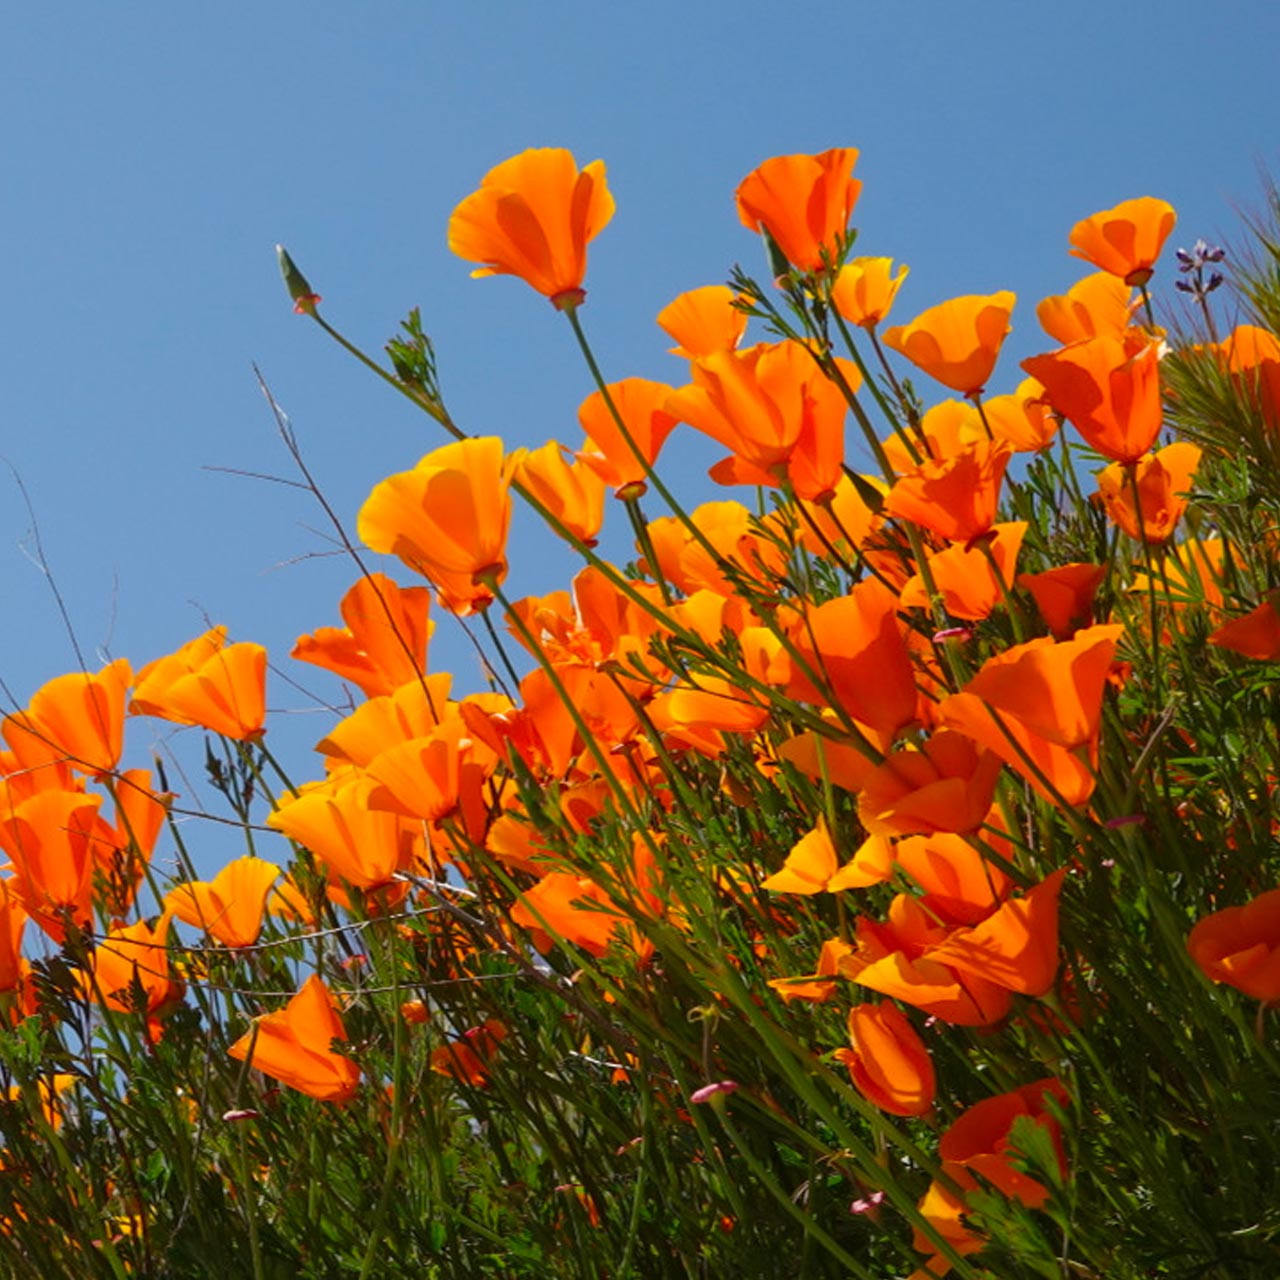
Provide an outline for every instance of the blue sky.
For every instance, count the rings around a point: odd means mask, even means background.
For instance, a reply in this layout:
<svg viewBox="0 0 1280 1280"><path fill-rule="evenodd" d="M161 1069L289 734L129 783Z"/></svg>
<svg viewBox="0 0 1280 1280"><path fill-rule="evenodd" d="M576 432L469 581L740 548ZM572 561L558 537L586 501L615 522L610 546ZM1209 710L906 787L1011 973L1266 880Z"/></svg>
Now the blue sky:
<svg viewBox="0 0 1280 1280"><path fill-rule="evenodd" d="M722 280L735 260L756 268L760 249L733 212L734 185L769 154L859 146L859 252L890 254L913 269L894 313L901 319L954 294L1015 290L1014 331L992 391L1012 389L1018 359L1048 345L1034 323L1034 303L1086 271L1065 250L1075 220L1133 195L1162 195L1180 211L1173 244L1239 235L1235 209L1259 205L1259 166L1277 167L1279 7L1269 3L1128 3L844 3L774 4L518 2L157 5L10 8L0 38L0 425L0 453L29 493L51 570L91 666L100 650L142 664L199 633L210 619L263 644L319 701L272 677L275 740L299 779L318 772L304 749L324 731L337 684L286 659L297 634L333 622L354 567L326 552L319 509L296 489L201 468L290 475L251 368L255 361L295 427L310 465L348 526L372 485L443 441L439 432L289 310L272 251L283 240L324 296L327 317L375 352L415 304L434 337L453 414L471 432L501 434L510 445L579 440L575 408L591 387L563 318L517 280L472 280L444 243L449 212L493 164L530 145L560 145L606 164L619 211L592 249L585 320L608 376L683 377L652 317L681 289ZM18 701L76 661L47 582L32 562L29 520L15 480L0 470L0 675ZM566 585L574 564L532 529L520 527L510 584L521 594ZM694 501L726 496L700 477L716 454L681 431L663 467ZM442 614L431 663L476 688L478 666L465 640ZM135 726L130 763L145 763L154 728Z"/></svg>

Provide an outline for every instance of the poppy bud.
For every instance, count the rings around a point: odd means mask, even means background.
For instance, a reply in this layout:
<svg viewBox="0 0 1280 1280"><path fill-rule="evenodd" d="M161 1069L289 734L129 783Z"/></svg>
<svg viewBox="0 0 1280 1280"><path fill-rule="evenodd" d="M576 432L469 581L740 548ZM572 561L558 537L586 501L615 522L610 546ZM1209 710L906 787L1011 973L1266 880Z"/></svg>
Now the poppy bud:
<svg viewBox="0 0 1280 1280"><path fill-rule="evenodd" d="M308 281L298 268L283 245L278 244L276 248L279 264L284 281L294 304L294 311L299 314L313 314L322 297L313 291Z"/></svg>

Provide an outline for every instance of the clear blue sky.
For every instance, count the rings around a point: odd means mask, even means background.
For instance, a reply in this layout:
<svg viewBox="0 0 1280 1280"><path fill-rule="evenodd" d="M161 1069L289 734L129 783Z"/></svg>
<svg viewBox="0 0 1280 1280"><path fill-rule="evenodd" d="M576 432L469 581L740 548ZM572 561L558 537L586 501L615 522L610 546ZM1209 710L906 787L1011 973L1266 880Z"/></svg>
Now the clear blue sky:
<svg viewBox="0 0 1280 1280"><path fill-rule="evenodd" d="M296 490L201 469L207 465L286 475L290 469L250 370L256 361L293 422L313 470L349 526L372 484L443 441L438 432L289 310L272 248L284 240L320 291L330 320L375 351L414 304L434 335L452 410L464 427L518 444L579 440L575 407L591 388L562 317L516 280L473 280L444 244L448 213L494 163L530 145L561 145L606 163L619 212L592 249L585 318L609 376L684 377L652 318L681 289L722 280L735 259L757 267L760 249L734 216L732 189L769 154L859 146L861 252L890 254L913 268L896 313L905 318L953 294L1016 290L1015 331L993 391L1013 388L1017 359L1047 345L1034 323L1034 302L1084 274L1065 246L1074 220L1136 194L1161 195L1180 211L1174 245L1238 233L1233 208L1258 205L1260 165L1278 166L1280 7L1272 3L1105 2L732 3L462 2L163 5L122 1L109 5L10 7L0 37L0 399L1 455L23 480L81 645L143 663L196 635L210 618L253 640L324 698L337 686L286 659L297 634L331 622L354 568L323 553L320 512ZM30 560L29 521L15 482L0 471L0 674L18 699L76 663L47 584ZM329 723L301 694L273 676L269 701L286 714L272 731L300 779L318 772L303 750ZM566 585L572 563L521 530L511 581L520 594ZM701 498L726 496L697 481L715 454L680 433L664 467ZM476 660L442 614L432 664L475 688ZM129 740L140 763L153 730L138 725Z"/></svg>

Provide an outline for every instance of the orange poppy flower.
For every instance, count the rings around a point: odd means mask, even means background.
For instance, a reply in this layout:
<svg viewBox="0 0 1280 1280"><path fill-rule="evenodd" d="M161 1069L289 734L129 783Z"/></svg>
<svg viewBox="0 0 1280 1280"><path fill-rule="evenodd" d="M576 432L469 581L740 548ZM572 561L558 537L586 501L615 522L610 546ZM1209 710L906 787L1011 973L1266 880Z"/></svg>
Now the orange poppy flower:
<svg viewBox="0 0 1280 1280"><path fill-rule="evenodd" d="M1086 277L1071 287L1066 294L1047 297L1037 307L1037 318L1046 333L1064 346L1101 335L1121 337L1128 326L1134 310L1132 289L1112 273L1102 271Z"/></svg>
<svg viewBox="0 0 1280 1280"><path fill-rule="evenodd" d="M893 845L894 863L923 894L920 901L925 910L949 924L974 925L990 916L1008 894L1012 883L999 868L989 861L964 837L955 833L938 832L933 834L907 837Z"/></svg>
<svg viewBox="0 0 1280 1280"><path fill-rule="evenodd" d="M896 274L892 273L893 258L875 257L859 257L851 260L841 267L831 288L831 301L842 318L855 326L871 329L883 321L909 271L907 265L901 265Z"/></svg>
<svg viewBox="0 0 1280 1280"><path fill-rule="evenodd" d="M359 536L372 550L393 554L437 586L442 604L452 612L465 615L487 608L493 597L488 581L501 583L507 572L505 549L511 514L509 479L504 465L502 441L496 437L467 438L444 446L423 457L413 470L394 475L376 485L357 516Z"/></svg>
<svg viewBox="0 0 1280 1280"><path fill-rule="evenodd" d="M479 1026L469 1028L460 1039L454 1040L433 1050L430 1056L430 1066L433 1071L475 1088L483 1087L488 1083L490 1068L501 1043L509 1035L506 1026L499 1020L491 1018Z"/></svg>
<svg viewBox="0 0 1280 1280"><path fill-rule="evenodd" d="M597 391L587 397L578 410L579 421L587 437L579 458L622 498L643 496L647 486L645 470L615 422L601 392ZM610 397L627 430L627 434L651 468L666 439L677 424L677 419L663 407L674 390L670 385L640 378L629 378L608 385Z"/></svg>
<svg viewBox="0 0 1280 1280"><path fill-rule="evenodd" d="M1280 589L1267 592L1263 602L1252 611L1217 628L1207 638L1209 643L1257 660L1270 661L1280 656Z"/></svg>
<svg viewBox="0 0 1280 1280"><path fill-rule="evenodd" d="M1044 388L1033 378L1025 378L1013 393L983 400L981 417L977 423L977 432L983 432L983 418L993 439L1007 443L1016 452L1040 452L1051 443L1058 431L1058 420L1045 398ZM971 438L982 438L975 433Z"/></svg>
<svg viewBox="0 0 1280 1280"><path fill-rule="evenodd" d="M930 572L948 615L961 620L979 620L987 617L1003 601L1005 592L1013 583L1016 562L1027 526L1026 521L992 525L986 546L958 543L927 558ZM901 608L928 607L928 598L921 575L916 574L903 586L900 596Z"/></svg>
<svg viewBox="0 0 1280 1280"><path fill-rule="evenodd" d="M585 297L582 285L586 270L586 246L610 221L615 205L605 181L605 165L597 159L580 172L571 153L563 148L529 149L491 169L482 180L480 189L461 202L454 211L448 227L448 246L459 258L483 264L472 272L473 278L499 274L517 275L559 308L579 305Z"/></svg>
<svg viewBox="0 0 1280 1280"><path fill-rule="evenodd" d="M1079 562L1073 562L1039 573L1018 575L1016 584L1030 593L1053 637L1059 640L1069 639L1077 630L1091 623L1095 593L1107 573L1105 566Z"/></svg>
<svg viewBox="0 0 1280 1280"><path fill-rule="evenodd" d="M1005 337L1010 331L1009 319L1016 300L1012 292L1002 291L990 296L971 295L951 299L923 312L907 325L894 327L884 332L882 341L943 385L972 398L981 393L993 370Z"/></svg>
<svg viewBox="0 0 1280 1280"><path fill-rule="evenodd" d="M760 883L760 888L768 891L808 895L824 892L834 892L881 882L892 875L892 857L884 842L872 839L864 843L851 861L843 867L839 867L837 851L824 818L820 817L815 827L794 845L780 870Z"/></svg>
<svg viewBox="0 0 1280 1280"><path fill-rule="evenodd" d="M171 654L151 662L140 670L129 707L131 714L151 715L185 725L196 725L235 740L246 741L261 735L265 721L266 650L260 645L248 642L226 645L226 627L215 627Z"/></svg>
<svg viewBox="0 0 1280 1280"><path fill-rule="evenodd" d="M1240 325L1214 349L1226 369L1251 404L1255 405L1270 430L1280 431L1280 338L1266 329L1251 325Z"/></svg>
<svg viewBox="0 0 1280 1280"><path fill-rule="evenodd" d="M211 882L194 881L182 884L167 894L164 900L165 909L190 926L204 930L213 938L227 947L240 948L252 946L260 934L268 892L282 872L278 866L257 857L246 856L234 860L221 869Z"/></svg>
<svg viewBox="0 0 1280 1280"><path fill-rule="evenodd" d="M846 1065L855 1086L874 1105L893 1115L916 1116L925 1114L932 1106L936 1090L935 1074L928 1051L908 1019L895 1005L886 1002L878 1004L861 1003L850 1010L847 1022L852 1049L838 1049L834 1056Z"/></svg>
<svg viewBox="0 0 1280 1280"><path fill-rule="evenodd" d="M816 155L785 155L766 160L743 179L734 193L741 222L753 231L766 230L791 265L801 272L818 272L835 259L863 185L851 176L860 152L852 148L835 148Z"/></svg>
<svg viewBox="0 0 1280 1280"><path fill-rule="evenodd" d="M659 574L688 595L704 588L725 596L737 594L735 586L721 569L720 561L727 561L748 579L769 582L785 567L785 551L753 531L751 513L740 502L704 503L691 513L691 519L717 553L713 556L691 536L684 522L675 517L661 517L649 523L648 527L657 566L644 565L650 575Z"/></svg>
<svg viewBox="0 0 1280 1280"><path fill-rule="evenodd" d="M254 1027L229 1048L228 1055L287 1085L321 1101L344 1102L355 1096L361 1071L352 1060L332 1050L333 1041L347 1041L347 1035L331 994L322 980L313 973L283 1009L254 1019Z"/></svg>
<svg viewBox="0 0 1280 1280"><path fill-rule="evenodd" d="M511 478L526 489L572 537L589 547L594 547L603 522L604 512L605 484L595 470L580 459L570 462L566 460L564 447L553 441L536 450L518 449L511 454L508 462Z"/></svg>
<svg viewBox="0 0 1280 1280"><path fill-rule="evenodd" d="M990 530L994 524L1003 476L1011 455L1009 445L982 440L969 445L958 453L941 461L926 461L901 475L885 499L883 513L908 520L953 542L969 542Z"/></svg>
<svg viewBox="0 0 1280 1280"><path fill-rule="evenodd" d="M893 999L899 1000L955 1026L988 1026L1001 1020L1011 1008L1012 997L1009 991L974 975L965 974L950 966L921 955L914 957L899 949L887 952L851 974L858 983Z"/></svg>
<svg viewBox="0 0 1280 1280"><path fill-rule="evenodd" d="M1187 942L1188 951L1196 964L1211 981L1231 985L1251 997L1269 1003L1280 1000L1280 888L1262 893L1243 906L1230 907L1202 918L1192 929Z"/></svg>
<svg viewBox="0 0 1280 1280"><path fill-rule="evenodd" d="M709 285L682 293L658 314L657 323L678 345L670 350L672 354L694 359L737 348L746 330L748 319L746 312L733 305L736 295L728 285Z"/></svg>
<svg viewBox="0 0 1280 1280"><path fill-rule="evenodd" d="M1024 360L1021 368L1044 385L1046 397L1052 408L1074 424L1089 445L1113 461L1133 463L1149 450L1163 424L1159 372L1160 344L1140 329L1129 329L1123 336L1101 335L1056 351Z"/></svg>
<svg viewBox="0 0 1280 1280"><path fill-rule="evenodd" d="M48 758L63 758L75 769L100 776L114 771L123 749L123 728L126 693L134 675L128 661L120 658L95 674L76 672L60 676L46 683L32 697L28 708L4 719L3 736L18 751L20 738L29 737L39 742Z"/></svg>
<svg viewBox="0 0 1280 1280"><path fill-rule="evenodd" d="M171 916L166 911L152 928L143 921L124 927L114 927L98 942L89 958L89 969L81 978L86 995L101 1002L105 1008L123 1012L140 1012L146 1015L149 1038L154 1042L159 1038L162 1028L159 1014L182 999L184 984L170 976L169 956L166 945ZM140 1009L134 1000L139 987L143 995L143 1005Z"/></svg>
<svg viewBox="0 0 1280 1280"><path fill-rule="evenodd" d="M388 576L375 572L357 581L345 594L339 607L346 628L325 627L299 638L290 655L297 660L320 666L357 685L368 698L388 694L425 673L428 644L435 625L429 619L430 593L425 587L401 588Z"/></svg>
<svg viewBox="0 0 1280 1280"><path fill-rule="evenodd" d="M1140 287L1147 283L1165 241L1176 223L1176 212L1167 202L1151 197L1141 197L1130 200L1078 222L1069 235L1070 253L1123 280L1126 285Z"/></svg>
<svg viewBox="0 0 1280 1280"><path fill-rule="evenodd" d="M1132 538L1152 544L1163 543L1169 539L1187 504L1187 495L1200 460L1202 450L1188 442L1178 441L1129 465L1114 463L1098 474L1099 495L1110 519Z"/></svg>
<svg viewBox="0 0 1280 1280"><path fill-rule="evenodd" d="M22 953L22 939L28 917L16 892L11 892L12 881L0 879L0 993L14 992L22 983L25 975Z"/></svg>

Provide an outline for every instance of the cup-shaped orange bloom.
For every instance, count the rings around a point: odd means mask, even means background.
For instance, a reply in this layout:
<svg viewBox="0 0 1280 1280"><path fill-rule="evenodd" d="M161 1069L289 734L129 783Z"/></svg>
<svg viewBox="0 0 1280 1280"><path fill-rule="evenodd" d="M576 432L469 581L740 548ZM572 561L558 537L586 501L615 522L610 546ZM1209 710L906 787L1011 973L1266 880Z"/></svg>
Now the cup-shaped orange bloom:
<svg viewBox="0 0 1280 1280"><path fill-rule="evenodd" d="M838 870L838 856L825 819L820 817L817 824L793 846L780 870L762 881L760 887L768 892L797 894L807 896L827 891Z"/></svg>
<svg viewBox="0 0 1280 1280"><path fill-rule="evenodd" d="M775 485L787 480L799 498L815 500L833 493L842 473L844 422L848 406L838 386L822 374L809 351L797 341L760 344L739 352L721 352L692 363L693 384L676 391L667 399L666 410L731 449L735 458L712 469L711 476L719 482ZM855 365L841 361L841 372L853 390L861 384Z"/></svg>
<svg viewBox="0 0 1280 1280"><path fill-rule="evenodd" d="M1002 481L1011 453L1008 444L976 441L956 454L941 461L926 461L902 475L887 495L883 509L884 513L908 520L953 542L968 542L990 530L994 524Z"/></svg>
<svg viewBox="0 0 1280 1280"><path fill-rule="evenodd" d="M126 694L133 675L129 662L121 658L94 674L77 672L59 676L45 684L32 697L28 708L4 719L3 736L18 751L23 737L37 740L50 759L65 759L74 768L92 774L110 773L118 765L123 745L123 728Z"/></svg>
<svg viewBox="0 0 1280 1280"><path fill-rule="evenodd" d="M1230 907L1202 918L1192 929L1187 944L1192 959L1211 981L1231 985L1249 996L1269 1003L1280 1000L1280 888L1262 893L1243 906Z"/></svg>
<svg viewBox="0 0 1280 1280"><path fill-rule="evenodd" d="M1018 575L1016 584L1030 593L1053 637L1059 640L1069 639L1080 628L1088 625L1092 620L1095 594L1106 574L1105 566L1081 562L1073 562L1039 573Z"/></svg>
<svg viewBox="0 0 1280 1280"><path fill-rule="evenodd" d="M996 866L990 862L964 837L951 833L936 833L902 839L893 845L893 857L897 866L923 894L921 905L932 915L951 924L973 925L990 916L1009 892L1012 881Z"/></svg>
<svg viewBox="0 0 1280 1280"><path fill-rule="evenodd" d="M1209 643L1257 660L1270 661L1280 655L1280 589L1274 589L1266 593L1266 599L1252 611L1217 628L1207 638Z"/></svg>
<svg viewBox="0 0 1280 1280"><path fill-rule="evenodd" d="M987 399L982 403L982 417L978 419L977 430L983 431L982 423L984 419L993 439L1007 443L1015 452L1037 452L1046 448L1055 437L1058 429L1058 420L1045 398L1044 388L1033 378L1025 378L1013 393Z"/></svg>
<svg viewBox="0 0 1280 1280"><path fill-rule="evenodd" d="M113 1010L146 1014L149 1038L157 1040L161 1031L160 1013L183 997L184 984L171 976L166 943L171 917L166 911L153 929L143 921L127 926L114 927L96 945L90 957L88 972L83 975L82 982L86 995Z"/></svg>
<svg viewBox="0 0 1280 1280"><path fill-rule="evenodd" d="M626 429L630 445L619 428L601 392L595 391L579 406L578 417L587 438L578 457L621 497L641 497L647 488L645 468L635 454L637 449L651 468L678 419L663 407L674 389L666 384L639 378L629 378L608 385L609 396Z"/></svg>
<svg viewBox="0 0 1280 1280"><path fill-rule="evenodd" d="M164 908L189 926L202 929L217 941L228 947L237 948L252 946L257 940L261 929L268 892L282 872L278 866L257 857L245 856L234 860L221 869L211 882L195 881L181 884L165 896Z"/></svg>
<svg viewBox="0 0 1280 1280"><path fill-rule="evenodd" d="M24 963L22 955L22 939L28 917L16 892L11 892L11 881L0 879L0 993L12 992L20 986L24 978Z"/></svg>
<svg viewBox="0 0 1280 1280"><path fill-rule="evenodd" d="M1129 324L1134 308L1131 288L1113 274L1103 271L1085 277L1070 288L1066 294L1047 297L1037 307L1037 318L1046 333L1064 346L1101 335L1121 337Z"/></svg>
<svg viewBox="0 0 1280 1280"><path fill-rule="evenodd" d="M344 628L325 627L299 638L289 656L327 669L357 685L368 698L388 694L408 682L419 679L425 672L428 644L435 624L429 620L430 594L426 587L402 588L386 575L374 573L357 581L345 594L340 605Z"/></svg>
<svg viewBox="0 0 1280 1280"><path fill-rule="evenodd" d="M470 1028L459 1038L431 1051L430 1066L433 1071L473 1087L484 1087L488 1082L491 1065L509 1031L501 1021L490 1018L479 1026Z"/></svg>
<svg viewBox="0 0 1280 1280"><path fill-rule="evenodd" d="M893 259L881 257L859 257L851 260L841 267L832 286L831 301L843 319L856 326L872 329L883 321L909 271L904 264L893 274Z"/></svg>
<svg viewBox="0 0 1280 1280"><path fill-rule="evenodd" d="M850 1010L847 1023L852 1049L837 1050L835 1056L847 1066L854 1086L873 1104L892 1115L921 1116L931 1108L936 1090L936 1080L931 1057L908 1018L894 1005L888 1002L879 1004L861 1003Z"/></svg>
<svg viewBox="0 0 1280 1280"><path fill-rule="evenodd" d="M1046 397L1052 408L1073 423L1089 445L1107 457L1120 462L1134 462L1150 449L1163 423L1159 372L1160 344L1138 329L1129 329L1121 336L1103 335L1073 344L1059 351L1029 358L1022 362L1022 368L1044 386Z"/></svg>
<svg viewBox="0 0 1280 1280"><path fill-rule="evenodd" d="M1255 406L1270 430L1280 432L1280 338L1266 329L1251 325L1240 325L1213 350L1249 402Z"/></svg>
<svg viewBox="0 0 1280 1280"><path fill-rule="evenodd" d="M590 547L594 547L603 522L605 491L605 484L596 471L580 459L571 462L566 459L564 447L553 441L535 450L517 449L509 458L510 475L521 485L565 528L567 534Z"/></svg>
<svg viewBox="0 0 1280 1280"><path fill-rule="evenodd" d="M215 627L170 655L157 659L140 670L129 707L131 714L151 715L185 725L196 725L235 740L246 741L260 736L265 722L265 692L266 652L262 645L249 642L226 645L226 627Z"/></svg>
<svg viewBox="0 0 1280 1280"><path fill-rule="evenodd" d="M714 557L692 537L684 523L675 517L661 517L649 523L648 529L658 565L646 566L651 575L659 573L669 582L690 595L703 588L725 596L735 595L735 586L721 569L720 560L728 561L746 578L770 582L784 569L785 555L775 544L753 532L750 512L740 502L704 503L691 513L693 522L717 553Z"/></svg>
<svg viewBox="0 0 1280 1280"><path fill-rule="evenodd" d="M1169 539L1187 504L1187 495L1200 460L1201 450L1190 442L1178 441L1129 465L1114 463L1098 474L1099 495L1110 519L1132 538L1152 544L1163 543Z"/></svg>
<svg viewBox="0 0 1280 1280"><path fill-rule="evenodd" d="M657 315L657 323L678 345L670 350L672 354L694 359L737 348L746 330L748 319L746 312L733 305L737 296L728 285L709 285L681 293Z"/></svg>
<svg viewBox="0 0 1280 1280"><path fill-rule="evenodd" d="M1164 243L1176 223L1176 212L1167 202L1150 196L1130 200L1078 222L1069 235L1070 252L1131 286L1144 286L1150 278Z"/></svg>
<svg viewBox="0 0 1280 1280"><path fill-rule="evenodd" d="M321 1101L345 1102L355 1095L361 1071L352 1060L332 1050L331 1044L348 1038L330 991L319 977L313 974L282 1010L255 1018L253 1028L228 1049L230 1056L287 1085Z"/></svg>
<svg viewBox="0 0 1280 1280"><path fill-rule="evenodd" d="M1012 997L1009 991L985 980L924 956L912 957L902 950L894 950L868 963L853 975L858 983L891 998L899 1000L953 1025L966 1026L988 1026L1004 1017L1011 1007Z"/></svg>
<svg viewBox="0 0 1280 1280"><path fill-rule="evenodd" d="M755 231L766 230L791 265L803 273L823 270L825 257L834 263L863 184L851 176L860 152L853 148L835 148L816 155L788 155L769 158L744 178L734 193L742 224Z"/></svg>
<svg viewBox="0 0 1280 1280"><path fill-rule="evenodd" d="M570 151L558 148L529 149L495 167L482 179L480 188L456 207L448 225L448 246L458 257L483 264L471 273L476 277L503 274L516 275L558 306L582 301L587 245L607 224L614 213L614 202L605 182L605 164L597 159L580 171Z"/></svg>
<svg viewBox="0 0 1280 1280"><path fill-rule="evenodd" d="M923 312L907 325L890 328L883 335L883 342L942 384L970 398L981 393L994 369L1003 341L1010 330L1009 319L1017 297L1012 292L1002 291L992 295L971 295L951 299Z"/></svg>
<svg viewBox="0 0 1280 1280"><path fill-rule="evenodd" d="M869 833L889 836L973 831L986 819L1001 766L1000 758L960 734L941 729L918 749L907 747L892 752L867 778L859 799L859 817Z"/></svg>
<svg viewBox="0 0 1280 1280"><path fill-rule="evenodd" d="M495 436L458 440L426 455L413 470L393 475L376 486L358 514L358 528L361 539L373 550L394 555L436 585L446 609L464 615L486 608L493 598L487 581L501 583L507 572L505 549L511 514L509 479L504 463L502 441Z"/></svg>
<svg viewBox="0 0 1280 1280"><path fill-rule="evenodd" d="M1016 561L1027 526L1026 521L993 525L984 546L958 543L928 558L930 573L948 614L957 619L979 620L988 616L1003 601L1005 593L1013 583ZM899 601L903 608L928 607L928 598L922 578L918 573L903 586Z"/></svg>

